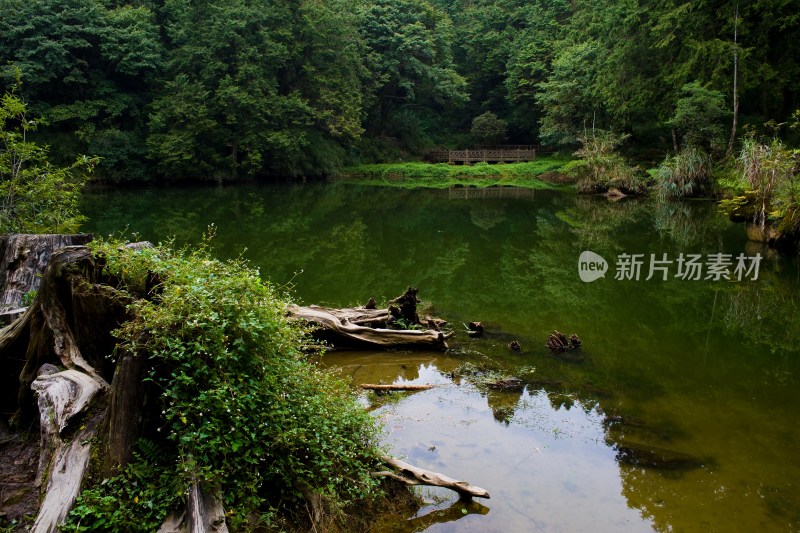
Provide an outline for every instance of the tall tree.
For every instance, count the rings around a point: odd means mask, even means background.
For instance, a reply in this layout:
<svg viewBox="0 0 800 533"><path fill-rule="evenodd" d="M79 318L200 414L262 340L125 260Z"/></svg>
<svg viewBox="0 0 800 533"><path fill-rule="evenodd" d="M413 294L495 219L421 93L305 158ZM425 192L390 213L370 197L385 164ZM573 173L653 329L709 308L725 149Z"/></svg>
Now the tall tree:
<svg viewBox="0 0 800 533"><path fill-rule="evenodd" d="M342 1L288 3L269 0L204 1L168 0L165 5L171 52L169 56L169 82L154 102L150 123L152 132L148 140L151 156L158 160L162 172L175 175L190 175L220 180L246 175L311 173L321 161L307 158L308 150L332 139L354 139L361 134L361 78L364 74L354 12Z"/></svg>
<svg viewBox="0 0 800 533"><path fill-rule="evenodd" d="M384 133L392 113L408 105L427 105L441 108L450 103L460 104L466 101L466 81L455 71L452 53L452 24L447 15L424 0L376 0L362 3L360 31L369 49L370 69L373 73L376 103L371 123L379 133Z"/></svg>
<svg viewBox="0 0 800 533"><path fill-rule="evenodd" d="M114 6L92 0L28 0L0 0L0 56L4 61L6 80L11 70L5 66L6 60L19 68L25 81L25 96L35 103L33 111L47 117L50 124L49 133L62 132L55 145L62 148L59 152L85 150L103 156L99 173L123 180L144 157L144 107L149 100L149 85L160 68L160 58L163 52L154 13L146 7Z"/></svg>

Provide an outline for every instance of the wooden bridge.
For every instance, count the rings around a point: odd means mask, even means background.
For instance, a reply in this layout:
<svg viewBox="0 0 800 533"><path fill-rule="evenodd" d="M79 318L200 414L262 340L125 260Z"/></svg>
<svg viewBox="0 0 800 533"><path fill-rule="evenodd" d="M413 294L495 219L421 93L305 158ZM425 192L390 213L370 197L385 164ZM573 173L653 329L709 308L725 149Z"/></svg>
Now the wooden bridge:
<svg viewBox="0 0 800 533"><path fill-rule="evenodd" d="M462 150L451 150L435 151L428 154L428 159L433 162L446 162L452 164L460 163L467 164L479 162L494 163L505 163L533 161L536 157L537 147L530 145L514 145L489 148L481 148Z"/></svg>

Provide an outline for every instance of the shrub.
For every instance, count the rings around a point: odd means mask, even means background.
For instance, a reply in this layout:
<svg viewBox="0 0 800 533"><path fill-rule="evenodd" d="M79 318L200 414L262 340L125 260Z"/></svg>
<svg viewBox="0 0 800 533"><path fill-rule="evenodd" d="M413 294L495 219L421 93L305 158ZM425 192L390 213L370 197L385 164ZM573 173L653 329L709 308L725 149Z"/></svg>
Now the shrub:
<svg viewBox="0 0 800 533"><path fill-rule="evenodd" d="M780 220L787 214L795 210L798 206L797 151L788 150L777 137L769 142L756 140L752 135L744 139L738 160L742 171L743 180L755 198L753 221L763 228L769 218Z"/></svg>
<svg viewBox="0 0 800 533"><path fill-rule="evenodd" d="M241 260L222 262L209 258L206 244L193 251L174 252L164 246L134 251L112 242L95 244L96 253L105 255L108 271L120 289L137 297L130 309L133 318L114 332L121 341L116 352L147 354L150 371L147 379L161 389L160 424L156 445L163 448L170 474L179 483L164 494L164 465L157 467L142 453L120 476L85 490L71 516L72 531L85 530L84 526L105 524L115 530L148 531L160 520L175 500L193 480L221 489L232 528L238 530L264 526L277 518L273 509L300 506L305 490L321 494L333 511L376 494L377 481L368 474L376 465L377 427L343 382L310 363L299 347L309 344L306 327L285 318L287 297ZM152 502L158 496L157 513L146 520L136 520ZM155 274L162 281L146 295L147 279ZM132 479L139 489L131 489Z"/></svg>
<svg viewBox="0 0 800 533"><path fill-rule="evenodd" d="M481 142L488 145L494 145L499 143L506 139L506 135L507 125L505 121L501 119L491 112L486 112L472 120L471 133Z"/></svg>
<svg viewBox="0 0 800 533"><path fill-rule="evenodd" d="M646 190L647 182L640 169L631 166L615 150L627 139L628 135L619 135L612 132L601 130L594 130L590 133L586 132L578 138L582 146L575 153L585 164L573 167L573 171L578 175L577 191L585 193L604 192L612 188L616 188L627 193L640 193Z"/></svg>
<svg viewBox="0 0 800 533"><path fill-rule="evenodd" d="M693 146L688 146L674 156L668 156L658 170L657 194L662 199L690 197L710 192L713 187L712 162L710 155L700 148Z"/></svg>

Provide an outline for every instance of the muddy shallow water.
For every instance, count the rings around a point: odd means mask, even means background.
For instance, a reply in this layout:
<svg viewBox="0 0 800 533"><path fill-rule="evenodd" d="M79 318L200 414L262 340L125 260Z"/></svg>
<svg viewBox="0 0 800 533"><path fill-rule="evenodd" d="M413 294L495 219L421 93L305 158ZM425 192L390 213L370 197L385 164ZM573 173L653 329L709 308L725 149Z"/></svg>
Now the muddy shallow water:
<svg viewBox="0 0 800 533"><path fill-rule="evenodd" d="M434 389L386 399L372 412L383 421L393 453L423 467L487 488L493 498L468 504L457 502L448 490L423 490L428 503L415 517L401 517L381 529L404 531L791 531L800 529L800 430L798 372L800 332L800 264L745 241L744 228L730 223L708 202L665 204L633 199L615 203L563 193L518 190L464 195L456 191L409 191L351 186L306 184L285 186L98 192L86 196L87 230L107 235L128 227L129 235L157 241L173 235L178 244L196 242L209 223L217 225L215 251L221 258L243 255L302 302L346 306L397 296L409 285L418 286L427 312L446 318L457 332L448 353L330 353L324 361L354 383L407 381L439 384ZM583 347L556 357L543 346L552 330L580 334ZM588 283L581 280L578 257L589 250L609 263L605 276ZM486 376L519 376L527 385L516 393L487 390ZM697 256L704 269L699 279L677 277L689 256ZM463 323L481 320L488 331L483 338L469 339ZM761 253L758 275L737 269L737 256L745 261ZM642 260L639 276L630 270L617 277L627 257ZM715 261L729 261L727 278L708 275ZM511 339L523 345L520 353L507 349Z"/></svg>

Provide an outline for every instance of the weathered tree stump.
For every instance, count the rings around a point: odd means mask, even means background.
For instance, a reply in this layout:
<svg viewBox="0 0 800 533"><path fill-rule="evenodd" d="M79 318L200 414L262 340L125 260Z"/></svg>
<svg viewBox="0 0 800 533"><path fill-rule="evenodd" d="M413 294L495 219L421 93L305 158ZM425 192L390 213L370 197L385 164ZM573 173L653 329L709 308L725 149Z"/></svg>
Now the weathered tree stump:
<svg viewBox="0 0 800 533"><path fill-rule="evenodd" d="M484 327L481 322L471 321L473 322L469 322L468 327L469 332L468 335L473 338L477 338L482 336L484 332Z"/></svg>
<svg viewBox="0 0 800 533"><path fill-rule="evenodd" d="M561 352L578 348L582 343L576 334L573 334L568 338L562 333L556 330L548 338L546 345L552 352Z"/></svg>
<svg viewBox="0 0 800 533"><path fill-rule="evenodd" d="M39 288L40 276L44 271L54 251L66 246L83 245L92 240L92 234L61 235L57 234L9 234L0 236L0 286L2 290L0 294L0 309L13 309L22 307L23 295Z"/></svg>
<svg viewBox="0 0 800 533"><path fill-rule="evenodd" d="M395 305L389 305L389 313L397 320L403 320L408 325L412 325L421 324L417 312L417 305L419 302L417 295L419 289L412 287L408 287L405 293L392 300L390 303Z"/></svg>

